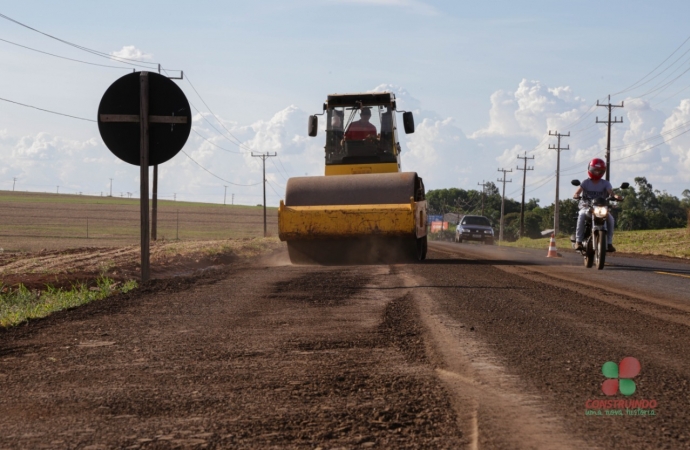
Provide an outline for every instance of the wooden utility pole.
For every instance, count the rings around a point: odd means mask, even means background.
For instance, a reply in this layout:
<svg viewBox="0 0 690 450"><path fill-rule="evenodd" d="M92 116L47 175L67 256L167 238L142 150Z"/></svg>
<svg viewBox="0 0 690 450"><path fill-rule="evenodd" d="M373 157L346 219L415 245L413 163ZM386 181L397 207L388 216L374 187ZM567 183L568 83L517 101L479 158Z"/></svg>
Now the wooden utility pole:
<svg viewBox="0 0 690 450"><path fill-rule="evenodd" d="M607 138L606 161L606 172L605 179L610 182L610 160L611 138L611 124L619 123L623 123L623 119L622 116L619 120L616 116L612 121L611 113L613 108L624 108L624 102L622 101L620 105L614 105L610 103L610 94L608 97L608 104L600 104L597 99L597 106L606 107L608 110L608 121L600 121L597 116L596 123L607 123Z"/></svg>
<svg viewBox="0 0 690 450"><path fill-rule="evenodd" d="M158 165L153 165L153 176L152 199L152 203L151 234L151 239L156 242L157 238L157 205L158 169Z"/></svg>
<svg viewBox="0 0 690 450"><path fill-rule="evenodd" d="M556 131L552 133L549 129L549 136L557 136L557 147L550 144L548 148L558 151L557 152L556 185L556 189L554 209L554 234L557 235L559 230L559 194L560 172L560 152L563 150L569 150L569 146L564 148L561 147L561 137L570 137L570 131L566 134L561 134Z"/></svg>
<svg viewBox="0 0 690 450"><path fill-rule="evenodd" d="M530 157L526 157L526 151L524 157L517 156L518 159L524 159L524 169L517 166L517 170L523 171L522 199L521 202L520 225L519 237L524 237L524 223L525 201L526 175L527 171L534 170L534 167L527 168L527 160L530 159L534 160L535 158L534 156Z"/></svg>
<svg viewBox="0 0 690 450"><path fill-rule="evenodd" d="M501 212L500 219L499 242L502 242L504 238L504 214L505 192L505 186L506 182L512 182L512 180L506 180L506 173L512 172L512 169L509 170L505 169L498 169L498 171L503 173L502 179L498 179L498 181L503 183L502 193Z"/></svg>
<svg viewBox="0 0 690 450"><path fill-rule="evenodd" d="M482 183L478 183L476 184L482 186L482 200L481 215L484 216L484 207L485 189L487 182L486 184L483 180Z"/></svg>
<svg viewBox="0 0 690 450"><path fill-rule="evenodd" d="M140 202L141 224L141 281L144 282L148 281L150 277L150 269L149 265L150 259L149 237L149 164L149 83L148 72L144 71L140 73L140 115L139 119L140 127Z"/></svg>
<svg viewBox="0 0 690 450"><path fill-rule="evenodd" d="M268 236L267 235L267 230L266 207L266 185L265 166L265 162L268 157L274 157L278 155L275 151L273 154L267 153L269 152L256 154L253 151L251 155L253 157L258 157L262 159L263 165L263 213L264 233L264 237Z"/></svg>

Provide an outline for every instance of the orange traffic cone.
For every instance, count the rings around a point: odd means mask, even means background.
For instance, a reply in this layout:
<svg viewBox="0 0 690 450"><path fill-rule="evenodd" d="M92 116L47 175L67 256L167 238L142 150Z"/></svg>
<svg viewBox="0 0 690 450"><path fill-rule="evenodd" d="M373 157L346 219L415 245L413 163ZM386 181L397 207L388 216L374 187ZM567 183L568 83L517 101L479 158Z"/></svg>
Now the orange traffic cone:
<svg viewBox="0 0 690 450"><path fill-rule="evenodd" d="M554 257L560 257L560 256L557 251L555 236L556 235L552 233L552 235L550 241L547 257L551 258Z"/></svg>

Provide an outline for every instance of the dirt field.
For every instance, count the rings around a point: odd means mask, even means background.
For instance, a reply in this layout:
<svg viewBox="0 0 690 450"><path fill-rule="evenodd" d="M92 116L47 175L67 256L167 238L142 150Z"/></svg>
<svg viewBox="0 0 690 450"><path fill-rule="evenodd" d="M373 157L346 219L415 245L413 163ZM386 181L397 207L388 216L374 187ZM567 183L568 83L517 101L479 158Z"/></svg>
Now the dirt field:
<svg viewBox="0 0 690 450"><path fill-rule="evenodd" d="M95 247L77 248L66 250L45 250L33 253L7 252L0 254L0 283L6 286L16 286L20 283L31 289L45 289L46 285L67 288L76 282L92 285L98 277L104 276L117 281L138 280L140 276L140 248L137 244L123 247L103 248ZM244 257L255 256L280 247L280 241L276 238L246 238L238 239L207 241L159 241L151 245L151 278L167 278L192 274L196 270L225 265Z"/></svg>
<svg viewBox="0 0 690 450"><path fill-rule="evenodd" d="M137 199L130 199L71 195L43 194L0 191L0 246L5 252L52 250L62 250L83 247L120 247L139 243L139 205ZM254 206L227 206L216 204L160 201L158 213L158 237L160 241L181 240L216 240L263 236L263 208ZM277 236L277 213L275 208L268 208L267 221L269 234Z"/></svg>

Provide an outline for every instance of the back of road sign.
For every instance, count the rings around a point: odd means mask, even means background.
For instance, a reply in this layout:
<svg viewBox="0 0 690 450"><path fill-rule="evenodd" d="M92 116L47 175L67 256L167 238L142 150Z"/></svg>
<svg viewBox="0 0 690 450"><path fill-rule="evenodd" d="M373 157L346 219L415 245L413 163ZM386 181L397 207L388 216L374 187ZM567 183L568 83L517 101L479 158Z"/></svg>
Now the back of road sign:
<svg viewBox="0 0 690 450"><path fill-rule="evenodd" d="M100 133L106 145L117 157L130 164L140 166L140 72L128 74L118 79L107 89L100 102L98 113L98 124ZM163 123L150 120L149 127L149 166L161 164L173 158L184 146L191 130L192 123L190 107L185 95L175 82L162 75L151 72L149 76L149 116L186 117L185 123ZM102 121L102 115L136 116L135 120L122 120Z"/></svg>

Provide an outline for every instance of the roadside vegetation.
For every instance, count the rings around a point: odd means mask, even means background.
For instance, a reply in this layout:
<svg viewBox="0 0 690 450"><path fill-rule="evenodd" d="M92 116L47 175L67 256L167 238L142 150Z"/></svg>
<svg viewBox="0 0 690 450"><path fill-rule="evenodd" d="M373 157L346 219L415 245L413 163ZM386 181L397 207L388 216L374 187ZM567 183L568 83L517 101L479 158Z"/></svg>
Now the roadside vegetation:
<svg viewBox="0 0 690 450"><path fill-rule="evenodd" d="M140 254L138 246L107 248L86 248L30 253L0 253L0 327L10 327L31 319L44 317L53 312L75 307L119 293L126 292L137 287ZM191 273L200 268L228 263L238 259L255 257L269 252L282 246L278 238L246 238L214 241L171 241L154 243L151 248L151 260L153 271L157 270L165 277Z"/></svg>
<svg viewBox="0 0 690 450"><path fill-rule="evenodd" d="M613 244L620 253L630 253L646 255L655 255L690 259L690 229L668 229L660 230L616 231ZM541 249L546 253L551 237L536 239L522 238L512 242L504 242L499 244L504 246ZM571 249L571 243L568 236L559 236L556 240L556 244L559 251Z"/></svg>
<svg viewBox="0 0 690 450"><path fill-rule="evenodd" d="M690 211L690 190L686 189L679 198L664 191L654 190L652 184L644 177L635 177L633 186L624 191L616 190L625 199L613 210L617 230L628 231L677 229L687 229ZM466 214L486 216L492 222L497 237L500 220L501 196L498 187L492 183L487 183L483 199L481 191L452 188L428 191L427 198L430 215L442 215L453 227L461 216ZM541 246L542 231L553 229L554 204L542 207L539 199L533 198L525 202L524 226L525 234L520 240L520 244L527 239L536 239L535 246ZM518 240L520 232L520 201L505 198L504 237L506 241L513 242ZM578 202L570 198L559 201L559 229L563 237L571 236L575 231ZM665 234L656 235L656 231L650 235L629 242L617 241L626 248L639 253L650 253L657 244L664 246L663 242L655 239L665 239ZM574 186L571 193L565 188L563 196L570 196L575 190ZM660 247L658 251L662 254L668 253ZM438 237L443 239L446 233L441 233ZM669 234L677 237L683 233ZM569 239L565 240L569 247Z"/></svg>
<svg viewBox="0 0 690 450"><path fill-rule="evenodd" d="M97 280L96 287L89 287L84 284L74 286L70 289L56 289L48 285L45 290L30 290L22 284L15 288L5 286L0 283L0 327L8 327L17 325L30 319L41 318L54 312L83 305L90 302L103 299L114 294L127 292L137 287L136 281L128 281L124 283L120 283L106 277L102 277Z"/></svg>

